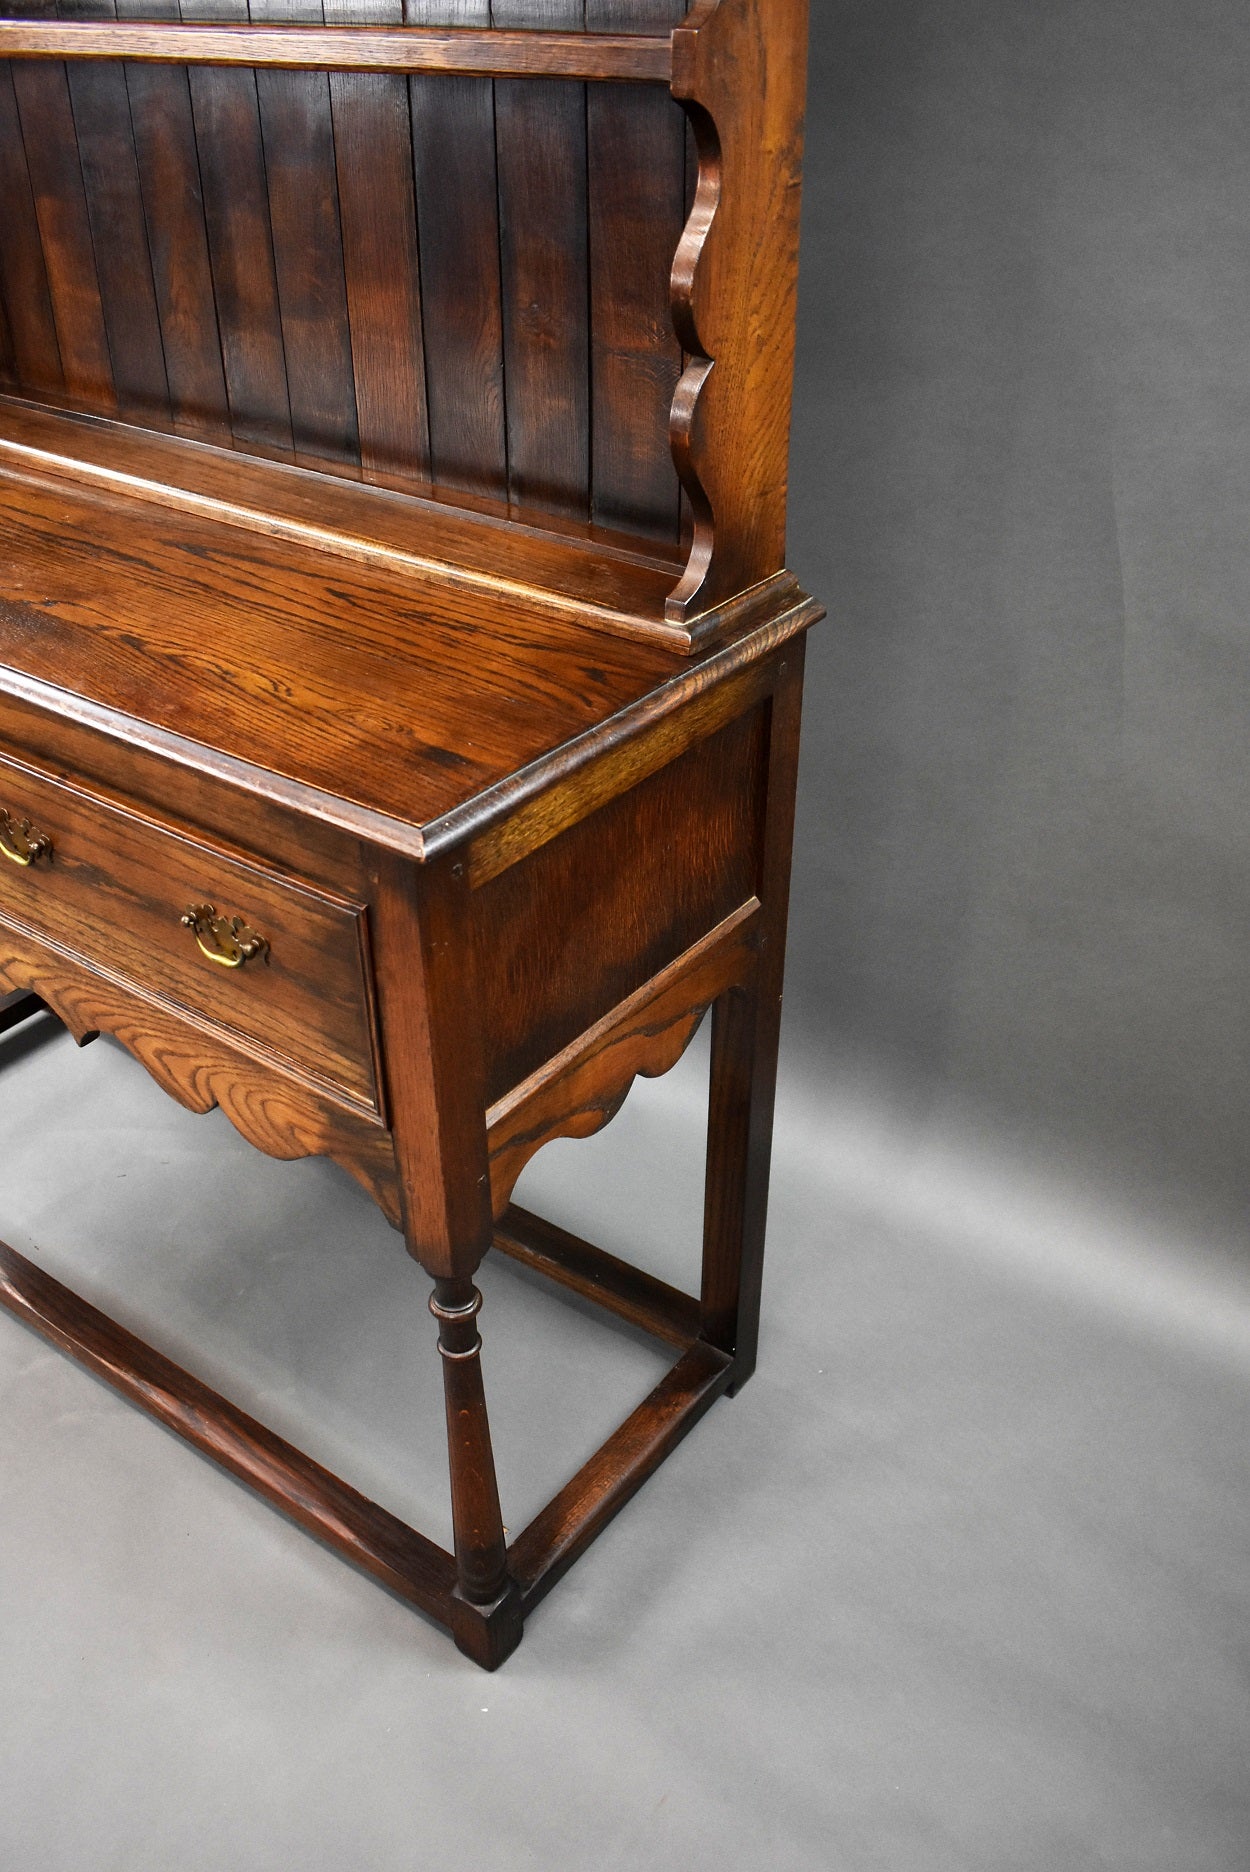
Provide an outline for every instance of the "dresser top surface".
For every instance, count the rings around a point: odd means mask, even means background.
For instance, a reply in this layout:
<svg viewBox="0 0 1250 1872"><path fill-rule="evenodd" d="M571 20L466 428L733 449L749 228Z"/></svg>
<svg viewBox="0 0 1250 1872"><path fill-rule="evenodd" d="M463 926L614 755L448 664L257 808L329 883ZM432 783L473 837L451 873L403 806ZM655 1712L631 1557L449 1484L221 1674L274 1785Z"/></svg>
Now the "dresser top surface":
<svg viewBox="0 0 1250 1872"><path fill-rule="evenodd" d="M0 688L11 671L286 779L418 827L430 823L640 700L690 666L667 648L505 608L471 592L135 500L81 489L63 481L0 473Z"/></svg>

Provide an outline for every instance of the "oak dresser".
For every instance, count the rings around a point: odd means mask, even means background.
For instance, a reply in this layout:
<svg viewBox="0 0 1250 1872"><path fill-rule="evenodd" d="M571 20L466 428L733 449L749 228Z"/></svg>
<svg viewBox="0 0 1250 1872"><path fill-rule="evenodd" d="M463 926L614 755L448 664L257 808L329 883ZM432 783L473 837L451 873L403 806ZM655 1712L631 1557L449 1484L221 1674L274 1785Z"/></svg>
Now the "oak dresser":
<svg viewBox="0 0 1250 1872"><path fill-rule="evenodd" d="M455 1553L445 1552L305 1457L10 1249L0 1248L2 1303L437 1622L481 1665L495 1668L519 1642L525 1616L712 1402L750 1376L756 1354L805 634L821 613L784 566L806 34L802 0L481 0L8 0L0 45L0 1028L46 1005L82 1042L107 1031L192 1111L219 1109L262 1152L334 1158L381 1207L426 1275L445 1381ZM652 1333L674 1352L666 1379L529 1527L509 1539L502 1524L483 1385L477 1268L492 1246ZM603 1127L638 1077L672 1067L711 1008L713 1031L702 1292L682 1294L511 1204L520 1170L546 1142Z"/></svg>

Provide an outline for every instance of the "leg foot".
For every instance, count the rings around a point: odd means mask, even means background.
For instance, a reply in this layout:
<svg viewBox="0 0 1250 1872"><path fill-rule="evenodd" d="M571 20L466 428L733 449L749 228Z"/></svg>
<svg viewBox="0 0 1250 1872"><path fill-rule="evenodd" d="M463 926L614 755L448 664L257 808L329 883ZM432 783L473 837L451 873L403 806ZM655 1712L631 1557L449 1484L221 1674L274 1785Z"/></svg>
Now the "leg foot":
<svg viewBox="0 0 1250 1872"><path fill-rule="evenodd" d="M488 1606L466 1600L458 1586L453 1592L451 1606L451 1629L455 1644L461 1652L487 1671L494 1671L515 1651L524 1633L520 1590L510 1580L501 1595Z"/></svg>

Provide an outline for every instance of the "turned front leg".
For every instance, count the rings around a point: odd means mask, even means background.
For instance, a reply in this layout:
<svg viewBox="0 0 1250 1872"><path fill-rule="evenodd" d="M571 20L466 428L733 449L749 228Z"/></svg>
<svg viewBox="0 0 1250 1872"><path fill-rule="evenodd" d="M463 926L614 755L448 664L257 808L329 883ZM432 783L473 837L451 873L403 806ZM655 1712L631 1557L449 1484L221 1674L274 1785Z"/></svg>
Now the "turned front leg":
<svg viewBox="0 0 1250 1872"><path fill-rule="evenodd" d="M472 1603L485 1606L498 1598L506 1585L506 1546L484 1392L481 1364L482 1341L477 1326L481 1295L469 1280L439 1280L428 1304L439 1326L439 1349L443 1363L455 1553L461 1594Z"/></svg>

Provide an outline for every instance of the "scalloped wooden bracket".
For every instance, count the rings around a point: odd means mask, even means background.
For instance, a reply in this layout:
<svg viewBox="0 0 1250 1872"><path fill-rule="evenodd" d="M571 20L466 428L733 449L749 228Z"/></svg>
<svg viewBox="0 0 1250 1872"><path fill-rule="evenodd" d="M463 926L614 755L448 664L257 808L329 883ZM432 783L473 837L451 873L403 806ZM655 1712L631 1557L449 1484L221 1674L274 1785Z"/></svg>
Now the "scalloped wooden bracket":
<svg viewBox="0 0 1250 1872"><path fill-rule="evenodd" d="M798 590L784 568L807 42L807 0L699 0L673 34L673 91L693 124L700 169L693 208L677 253L672 278L673 316L689 361L675 396L670 427L674 458L694 514L693 542L685 574L666 603L666 618L701 637L696 621L715 611L715 628L724 630L726 615L785 602L779 582Z"/></svg>
<svg viewBox="0 0 1250 1872"><path fill-rule="evenodd" d="M82 1045L104 1031L112 1035L179 1104L200 1115L218 1108L246 1140L267 1155L283 1160L325 1155L353 1175L397 1229L403 1226L393 1142L381 1123L260 1062L192 1021L52 947L5 927L0 955L0 993L7 989L37 994ZM759 936L760 906L754 897L487 1112L492 1204L496 1217L503 1215L521 1171L538 1150L558 1137L588 1137L607 1125L621 1108L637 1077L657 1077L674 1067L693 1039L710 1005L729 988L745 983L755 965Z"/></svg>
<svg viewBox="0 0 1250 1872"><path fill-rule="evenodd" d="M51 1008L80 1045L102 1032L110 1033L182 1106L200 1115L219 1108L239 1133L264 1154L284 1160L321 1155L332 1159L357 1179L395 1227L401 1226L394 1154L389 1133L381 1124L273 1068L265 1066L221 1038L85 964L6 926L0 939L0 985L34 992Z"/></svg>
<svg viewBox="0 0 1250 1872"><path fill-rule="evenodd" d="M760 905L752 899L498 1103L487 1114L492 1202L496 1219L504 1214L522 1169L543 1146L559 1137L589 1137L606 1126L620 1109L638 1077L658 1077L675 1066L692 1041L709 1006L730 988L746 982L754 965L759 937Z"/></svg>

